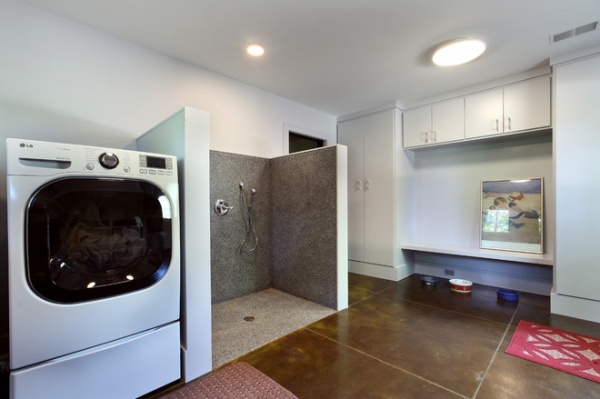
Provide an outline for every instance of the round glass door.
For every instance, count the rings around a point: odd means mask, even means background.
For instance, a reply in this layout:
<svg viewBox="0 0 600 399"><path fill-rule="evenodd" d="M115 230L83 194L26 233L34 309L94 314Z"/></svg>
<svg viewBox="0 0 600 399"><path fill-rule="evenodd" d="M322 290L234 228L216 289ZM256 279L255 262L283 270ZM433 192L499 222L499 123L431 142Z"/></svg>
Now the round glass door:
<svg viewBox="0 0 600 399"><path fill-rule="evenodd" d="M146 181L96 178L92 179L59 179L46 184L30 197L26 214L26 265L29 284L38 295L48 300L61 303L73 303L123 294L148 287L160 280L169 269L172 249L171 218L171 204L166 194L156 186Z"/></svg>

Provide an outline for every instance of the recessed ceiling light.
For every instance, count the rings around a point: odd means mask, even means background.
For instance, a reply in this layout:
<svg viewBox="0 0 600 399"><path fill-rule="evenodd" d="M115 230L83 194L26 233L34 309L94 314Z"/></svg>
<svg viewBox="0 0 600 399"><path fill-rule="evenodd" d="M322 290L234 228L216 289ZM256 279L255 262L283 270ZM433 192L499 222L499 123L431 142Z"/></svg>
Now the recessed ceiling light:
<svg viewBox="0 0 600 399"><path fill-rule="evenodd" d="M466 63L480 56L485 51L486 47L485 43L483 41L476 39L459 39L444 43L435 52L431 60L438 66L452 66Z"/></svg>
<svg viewBox="0 0 600 399"><path fill-rule="evenodd" d="M248 54L252 55L250 56L258 57L262 56L265 52L264 48L261 46L257 44L251 44L253 45L249 45L246 50Z"/></svg>

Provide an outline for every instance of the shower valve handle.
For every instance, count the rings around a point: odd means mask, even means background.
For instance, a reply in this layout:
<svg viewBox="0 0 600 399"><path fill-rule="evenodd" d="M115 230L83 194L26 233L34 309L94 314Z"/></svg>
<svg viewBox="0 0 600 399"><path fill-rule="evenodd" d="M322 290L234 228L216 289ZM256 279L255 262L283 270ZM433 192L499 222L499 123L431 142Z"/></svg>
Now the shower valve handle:
<svg viewBox="0 0 600 399"><path fill-rule="evenodd" d="M226 215L230 209L234 209L233 208L232 206L228 206L228 204L225 200L219 199L218 199L214 205L214 209L217 214L217 215L222 216Z"/></svg>

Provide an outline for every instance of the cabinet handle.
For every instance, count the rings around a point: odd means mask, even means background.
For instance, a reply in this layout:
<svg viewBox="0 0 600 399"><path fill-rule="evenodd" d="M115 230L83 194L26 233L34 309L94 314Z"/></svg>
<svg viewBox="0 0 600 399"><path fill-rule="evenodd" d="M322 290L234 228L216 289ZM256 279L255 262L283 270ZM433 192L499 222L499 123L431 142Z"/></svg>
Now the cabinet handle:
<svg viewBox="0 0 600 399"><path fill-rule="evenodd" d="M422 132L421 134L422 140L424 143L428 143L428 140L429 132Z"/></svg>
<svg viewBox="0 0 600 399"><path fill-rule="evenodd" d="M360 191L361 189L361 181L359 180L358 179L355 183L354 188L355 186L355 191Z"/></svg>
<svg viewBox="0 0 600 399"><path fill-rule="evenodd" d="M499 119L496 119L496 132L499 132Z"/></svg>
<svg viewBox="0 0 600 399"><path fill-rule="evenodd" d="M508 130L512 130L512 124L511 117L508 117Z"/></svg>
<svg viewBox="0 0 600 399"><path fill-rule="evenodd" d="M366 191L370 189L370 182L371 184L370 180L367 179L365 182L364 186L364 190Z"/></svg>
<svg viewBox="0 0 600 399"><path fill-rule="evenodd" d="M437 142L437 133L436 131L432 131L432 140L433 142Z"/></svg>

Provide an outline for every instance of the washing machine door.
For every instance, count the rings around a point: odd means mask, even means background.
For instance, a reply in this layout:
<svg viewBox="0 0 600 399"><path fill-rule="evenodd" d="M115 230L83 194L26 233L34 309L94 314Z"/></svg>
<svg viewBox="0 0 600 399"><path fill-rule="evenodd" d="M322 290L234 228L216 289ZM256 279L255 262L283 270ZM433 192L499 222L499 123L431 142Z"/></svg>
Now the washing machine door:
<svg viewBox="0 0 600 399"><path fill-rule="evenodd" d="M170 265L172 248L171 219L171 204L167 194L154 184L142 180L66 178L47 183L31 196L26 211L25 229L26 239L26 263L28 282L34 292L46 300L59 303L74 303L125 294L151 286L160 280L166 273Z"/></svg>

